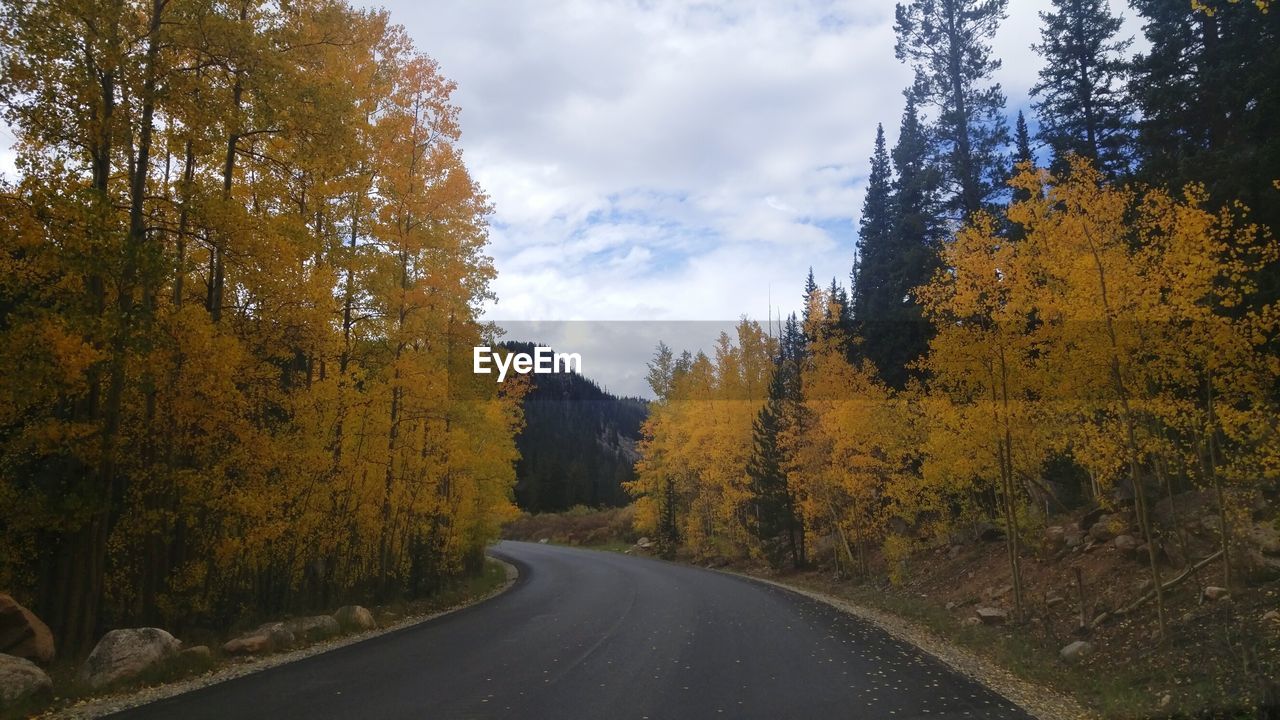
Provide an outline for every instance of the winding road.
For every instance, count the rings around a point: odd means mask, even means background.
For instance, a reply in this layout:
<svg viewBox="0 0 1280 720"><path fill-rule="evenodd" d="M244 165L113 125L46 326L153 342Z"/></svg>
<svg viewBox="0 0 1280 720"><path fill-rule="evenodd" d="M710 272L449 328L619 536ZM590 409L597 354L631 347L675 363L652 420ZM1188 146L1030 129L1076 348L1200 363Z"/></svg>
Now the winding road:
<svg viewBox="0 0 1280 720"><path fill-rule="evenodd" d="M490 600L428 622L114 715L131 720L257 718L383 718L425 720L461 718L582 719L825 718L1029 718L1005 699L868 624L804 596L739 577L646 558L538 544L503 542L492 553L518 566L520 578L512 589Z"/></svg>

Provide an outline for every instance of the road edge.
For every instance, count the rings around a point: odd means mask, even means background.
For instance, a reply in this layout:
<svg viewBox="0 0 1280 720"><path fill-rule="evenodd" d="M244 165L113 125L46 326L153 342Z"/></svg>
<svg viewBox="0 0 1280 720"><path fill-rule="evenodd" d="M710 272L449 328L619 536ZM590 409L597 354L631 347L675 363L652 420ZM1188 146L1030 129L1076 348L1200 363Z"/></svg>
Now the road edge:
<svg viewBox="0 0 1280 720"><path fill-rule="evenodd" d="M503 584L487 594L438 612L405 618L392 625L313 644L300 649L256 658L248 657L247 661L221 667L202 675L152 687L140 688L130 693L93 698L81 704L49 711L34 716L35 720L90 720L146 705L325 653L419 625L477 606L504 594L515 586L521 576L516 565L487 551L485 556L504 566L506 578Z"/></svg>
<svg viewBox="0 0 1280 720"><path fill-rule="evenodd" d="M1070 696L1019 677L995 661L956 645L921 625L894 614L855 604L843 598L773 579L727 569L703 568L785 590L824 604L871 624L898 640L915 647L946 665L954 671L994 691L1039 720L1095 720L1099 717Z"/></svg>

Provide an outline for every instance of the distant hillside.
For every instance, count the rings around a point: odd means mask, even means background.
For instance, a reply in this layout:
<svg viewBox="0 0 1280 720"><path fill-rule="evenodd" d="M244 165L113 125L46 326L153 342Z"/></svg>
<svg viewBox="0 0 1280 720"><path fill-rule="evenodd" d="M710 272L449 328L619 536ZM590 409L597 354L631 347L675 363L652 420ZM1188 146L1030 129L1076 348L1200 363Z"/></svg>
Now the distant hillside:
<svg viewBox="0 0 1280 720"><path fill-rule="evenodd" d="M578 505L597 506L623 506L629 500L620 484L632 479L641 425L647 414L647 403L641 399L615 396L603 390L592 380L577 374L529 375L534 384L524 403L526 426L516 440L521 457L517 464L516 500L519 507L530 512L556 512ZM508 342L502 345L515 352L533 353L534 343Z"/></svg>

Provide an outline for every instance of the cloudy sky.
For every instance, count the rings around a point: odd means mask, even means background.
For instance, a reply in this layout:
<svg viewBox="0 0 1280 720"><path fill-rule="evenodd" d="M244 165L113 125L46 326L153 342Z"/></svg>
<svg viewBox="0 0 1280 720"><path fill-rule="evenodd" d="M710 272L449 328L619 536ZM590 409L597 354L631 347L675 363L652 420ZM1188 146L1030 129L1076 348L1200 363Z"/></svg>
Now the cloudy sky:
<svg viewBox="0 0 1280 720"><path fill-rule="evenodd" d="M544 340L584 352L585 372L624 392L644 392L640 381L653 334L679 320L732 320L744 314L760 319L798 309L803 278L811 265L824 285L834 276L846 283L876 124L882 121L893 142L911 72L894 59L893 3L884 0L437 0L381 2L457 84L467 162L497 205L491 246L499 272L491 318L503 321L654 321L626 334L616 325L543 324ZM1005 64L998 77L1009 98L1010 116L1023 106L1041 63L1028 46L1038 40L1039 14L1050 0L1011 0L1008 18L993 45ZM617 337L638 336L620 353ZM1141 34L1132 20L1125 32Z"/></svg>
<svg viewBox="0 0 1280 720"><path fill-rule="evenodd" d="M798 309L802 282L810 265L825 285L834 275L846 283L876 124L882 121L893 142L911 72L893 59L893 2L880 0L384 0L367 4L385 7L458 86L465 158L496 206L491 247L500 274L489 318L501 321L730 321L744 314L760 319ZM1038 14L1050 0L1011 0L1008 18L994 44L1005 65L997 77L1009 98L1010 117L1025 105L1040 62L1027 46L1038 39ZM630 373L592 369L591 336L614 337L621 331L592 333L583 324L543 326L553 345L570 338L584 357L585 371L621 391L638 392L653 325L645 326ZM11 155L2 151L12 136L0 131L0 172L12 172ZM1132 20L1125 32L1140 35ZM575 328L569 337L554 328Z"/></svg>

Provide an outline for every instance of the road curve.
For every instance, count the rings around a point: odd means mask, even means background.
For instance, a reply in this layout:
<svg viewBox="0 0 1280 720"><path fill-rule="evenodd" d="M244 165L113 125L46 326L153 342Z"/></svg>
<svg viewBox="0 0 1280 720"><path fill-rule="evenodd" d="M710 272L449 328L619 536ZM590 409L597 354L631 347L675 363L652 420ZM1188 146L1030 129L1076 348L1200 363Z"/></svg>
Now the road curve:
<svg viewBox="0 0 1280 720"><path fill-rule="evenodd" d="M517 586L494 599L422 624L111 716L125 719L328 718L450 719L455 718L588 719L819 718L1029 718L1005 699L868 624L808 598L747 579L650 559L539 544L503 542L493 552L520 568Z"/></svg>

